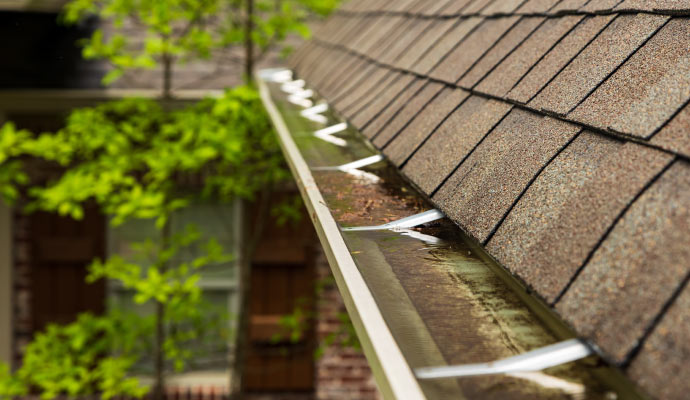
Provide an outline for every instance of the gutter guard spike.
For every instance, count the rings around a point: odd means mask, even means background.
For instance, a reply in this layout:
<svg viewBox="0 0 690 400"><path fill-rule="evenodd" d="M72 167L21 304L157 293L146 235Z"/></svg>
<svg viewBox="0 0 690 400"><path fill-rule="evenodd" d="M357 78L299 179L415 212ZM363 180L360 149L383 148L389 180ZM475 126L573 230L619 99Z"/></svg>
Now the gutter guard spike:
<svg viewBox="0 0 690 400"><path fill-rule="evenodd" d="M290 95L288 98L288 101L293 104L306 108L313 106L313 102L307 98L302 97L294 95Z"/></svg>
<svg viewBox="0 0 690 400"><path fill-rule="evenodd" d="M375 155L366 158L342 165L336 168L342 171L347 171L352 169L356 169L370 165L378 162L383 160L385 158L381 155Z"/></svg>
<svg viewBox="0 0 690 400"><path fill-rule="evenodd" d="M327 103L321 103L319 104L314 106L308 109L304 110L303 109L300 113L303 117L307 117L311 115L314 115L322 113L328 110L329 108Z"/></svg>
<svg viewBox="0 0 690 400"><path fill-rule="evenodd" d="M329 108L327 103L321 103L307 109L301 111L300 115L312 121L323 124L327 123L328 119L324 116L320 114L328 110Z"/></svg>
<svg viewBox="0 0 690 400"><path fill-rule="evenodd" d="M385 158L381 155L376 155L345 164L339 166L325 167L316 167L311 170L318 171L337 171L337 170L345 172L367 166L383 160Z"/></svg>
<svg viewBox="0 0 690 400"><path fill-rule="evenodd" d="M281 90L289 94L292 94L303 89L306 84L305 80L300 79L300 80L291 81L283 83L281 86Z"/></svg>
<svg viewBox="0 0 690 400"><path fill-rule="evenodd" d="M331 136L332 135L328 135L316 134L315 132L314 136L318 138L333 144L342 147L346 147L347 143L344 139Z"/></svg>
<svg viewBox="0 0 690 400"><path fill-rule="evenodd" d="M330 135L341 132L347 129L347 123L343 122L342 122L319 130L315 132L314 131L314 135L319 136L326 135Z"/></svg>
<svg viewBox="0 0 690 400"><path fill-rule="evenodd" d="M451 378L496 374L509 374L538 371L581 359L594 354L591 348L579 339L571 339L515 356L487 363L468 364L451 366L418 368L414 371L418 379L428 379Z"/></svg>
<svg viewBox="0 0 690 400"><path fill-rule="evenodd" d="M271 81L279 83L286 83L292 81L293 76L293 72L291 70L287 69L282 69L284 70L279 70L275 72L274 72L268 77Z"/></svg>
<svg viewBox="0 0 690 400"><path fill-rule="evenodd" d="M311 169L314 171L341 171L352 175L368 183L377 183L380 179L377 175L358 169L375 163L384 159L383 155L375 155L339 166L327 167L316 167ZM346 143L343 139L321 135L320 138L333 143L344 146ZM342 139L342 143L338 141Z"/></svg>
<svg viewBox="0 0 690 400"><path fill-rule="evenodd" d="M323 140L329 142L338 146L344 147L348 144L344 139L331 136L336 133L341 132L347 129L347 123L342 123L336 124L319 130L314 132L314 136Z"/></svg>
<svg viewBox="0 0 690 400"><path fill-rule="evenodd" d="M402 230L415 227L430 222L445 218L445 215L435 208L424 212L407 217L381 225L375 226L347 227L340 228L343 231L362 231L385 230L391 229L392 230Z"/></svg>
<svg viewBox="0 0 690 400"><path fill-rule="evenodd" d="M410 237L432 245L437 245L442 244L443 240L431 235L424 234L420 232L414 230L408 229L397 229L396 231L400 232L402 235Z"/></svg>
<svg viewBox="0 0 690 400"><path fill-rule="evenodd" d="M312 114L314 115L309 115L304 117L312 121L323 124L326 124L328 121L327 117L324 116L319 114Z"/></svg>

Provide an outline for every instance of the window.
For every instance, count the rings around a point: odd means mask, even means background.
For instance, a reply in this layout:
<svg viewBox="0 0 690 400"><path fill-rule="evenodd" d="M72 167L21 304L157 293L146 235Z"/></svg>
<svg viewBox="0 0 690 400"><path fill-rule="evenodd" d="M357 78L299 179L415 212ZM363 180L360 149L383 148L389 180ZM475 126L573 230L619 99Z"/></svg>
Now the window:
<svg viewBox="0 0 690 400"><path fill-rule="evenodd" d="M226 253L237 254L241 217L239 202L230 205L210 204L196 204L181 210L171 218L171 229L173 234L183 231L188 224L194 224L202 234L202 243L211 238L215 238L223 247ZM202 270L199 285L203 290L203 298L213 306L213 310L226 318L229 333L234 331L234 315L237 315L238 297L238 285L235 262L229 262L206 267ZM109 256L117 254L127 259L131 259L133 254L132 243L142 242L147 239L158 240L159 236L152 220L131 220L118 227L108 227L107 248ZM220 335L212 335L216 340L203 340L195 345L195 353L200 354L192 359L188 366L193 371L227 371L233 341L231 337L225 339ZM142 315L151 315L154 311L154 304L138 305L132 300L132 291L121 286L118 282L113 281L108 284L109 307L136 312ZM180 262L196 258L197 254L193 247L177 255L174 261ZM151 363L142 363L142 372L151 372Z"/></svg>

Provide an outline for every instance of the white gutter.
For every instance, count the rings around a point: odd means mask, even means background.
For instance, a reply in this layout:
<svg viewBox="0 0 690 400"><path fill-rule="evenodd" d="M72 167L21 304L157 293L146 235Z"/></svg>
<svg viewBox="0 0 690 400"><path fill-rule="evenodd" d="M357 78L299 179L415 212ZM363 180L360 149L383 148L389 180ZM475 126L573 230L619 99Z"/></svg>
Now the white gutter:
<svg viewBox="0 0 690 400"><path fill-rule="evenodd" d="M265 73L259 73L258 83L261 96L273 122L280 139L280 143L294 177L298 180L298 185L323 246L332 269L335 280L362 345L363 349L377 382L379 390L386 399L407 399L411 400L426 399L413 373L391 333L368 287L358 269L344 241L340 230L318 189L310 170L293 140L283 118L273 102L268 89L263 80ZM288 86L297 92L297 88Z"/></svg>

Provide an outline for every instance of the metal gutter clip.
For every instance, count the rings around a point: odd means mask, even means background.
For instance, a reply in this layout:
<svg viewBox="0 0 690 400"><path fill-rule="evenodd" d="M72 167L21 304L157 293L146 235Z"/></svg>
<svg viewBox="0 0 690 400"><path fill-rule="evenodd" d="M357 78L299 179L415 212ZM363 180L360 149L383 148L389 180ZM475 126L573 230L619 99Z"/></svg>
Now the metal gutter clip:
<svg viewBox="0 0 690 400"><path fill-rule="evenodd" d="M436 209L432 209L422 213L417 214L394 221L382 225L374 226L348 227L340 228L344 231L361 231L384 230L400 230L415 227L430 222L441 219L445 217L443 213Z"/></svg>
<svg viewBox="0 0 690 400"><path fill-rule="evenodd" d="M559 343L493 362L450 366L418 368L414 371L418 379L428 379L451 378L496 374L511 374L538 371L584 358L593 354L592 349L579 339L571 339Z"/></svg>
<svg viewBox="0 0 690 400"><path fill-rule="evenodd" d="M402 235L410 237L432 245L438 245L444 242L443 240L431 235L424 234L420 232L414 230L408 229L397 229L394 231L402 233Z"/></svg>
<svg viewBox="0 0 690 400"><path fill-rule="evenodd" d="M330 109L329 108L327 103L321 103L307 109L301 111L300 115L312 121L323 124L328 123L328 118L320 114Z"/></svg>
<svg viewBox="0 0 690 400"><path fill-rule="evenodd" d="M312 97L314 93L311 89L304 89L306 82L301 79L298 80L286 82L281 85L281 90L284 92L289 94L288 101L296 105L306 108L313 106L313 102L307 99Z"/></svg>
<svg viewBox="0 0 690 400"><path fill-rule="evenodd" d="M333 134L341 132L347 129L347 123L342 123L336 124L319 130L314 132L314 136L325 141L329 142L338 146L345 147L348 143L343 139L332 136Z"/></svg>
<svg viewBox="0 0 690 400"><path fill-rule="evenodd" d="M349 170L356 169L370 165L383 160L385 158L381 155L376 155L345 164L339 166L325 167L315 167L311 170L320 171L338 171L348 172Z"/></svg>
<svg viewBox="0 0 690 400"><path fill-rule="evenodd" d="M293 80L293 73L292 71L287 69L282 69L284 70L279 70L271 73L267 76L269 80L279 83L284 83L289 82Z"/></svg>
<svg viewBox="0 0 690 400"><path fill-rule="evenodd" d="M296 92L302 91L306 84L305 80L300 79L298 80L290 81L286 82L281 85L281 90L286 93L291 94L298 93Z"/></svg>
<svg viewBox="0 0 690 400"><path fill-rule="evenodd" d="M299 94L292 94L288 96L288 101L293 104L306 108L313 106L313 101L308 99L314 94L311 90L307 90Z"/></svg>
<svg viewBox="0 0 690 400"><path fill-rule="evenodd" d="M379 182L380 178L376 175L365 171L359 170L359 168L370 165L383 160L384 158L381 154L368 157L339 166L327 167L316 167L311 169L315 171L340 171L345 172L363 180L373 183Z"/></svg>

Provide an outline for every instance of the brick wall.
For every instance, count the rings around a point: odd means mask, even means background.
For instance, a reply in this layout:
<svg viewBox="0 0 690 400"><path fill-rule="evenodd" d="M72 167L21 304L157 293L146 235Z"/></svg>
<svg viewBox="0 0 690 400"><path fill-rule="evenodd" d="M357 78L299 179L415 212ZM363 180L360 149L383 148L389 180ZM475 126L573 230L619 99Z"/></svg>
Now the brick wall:
<svg viewBox="0 0 690 400"><path fill-rule="evenodd" d="M378 400L380 397L365 357L359 351L338 346L329 346L316 362L315 385L315 400L341 400L346 399L369 400ZM13 217L14 272L13 277L13 312L14 352L15 366L20 362L23 348L31 339L32 327L30 258L31 254L29 224L29 218L23 214L15 211ZM345 311L343 300L334 284L330 284L320 293L317 303L318 318L316 324L316 334L320 341L339 328L341 323L337 314ZM321 247L317 243L316 258L317 279L321 281L328 280L331 275L330 268Z"/></svg>
<svg viewBox="0 0 690 400"><path fill-rule="evenodd" d="M14 266L13 277L13 291L12 295L13 311L13 350L14 365L19 365L23 352L23 348L30 342L33 329L32 325L31 284L31 251L29 227L29 218L24 214L15 210L13 217L13 230L12 234L13 244L13 262Z"/></svg>
<svg viewBox="0 0 690 400"><path fill-rule="evenodd" d="M316 388L315 399L320 400L340 400L344 399L373 400L380 399L371 371L363 354L353 349L336 346L329 346L324 352L323 356L316 361ZM318 315L316 328L317 336L320 341L337 330L341 323L337 313L345 311L343 301L335 285L331 284L322 291L318 299L317 308ZM323 252L319 247L316 257L317 279L326 281L331 275L330 268Z"/></svg>

